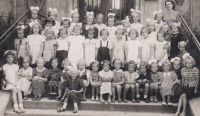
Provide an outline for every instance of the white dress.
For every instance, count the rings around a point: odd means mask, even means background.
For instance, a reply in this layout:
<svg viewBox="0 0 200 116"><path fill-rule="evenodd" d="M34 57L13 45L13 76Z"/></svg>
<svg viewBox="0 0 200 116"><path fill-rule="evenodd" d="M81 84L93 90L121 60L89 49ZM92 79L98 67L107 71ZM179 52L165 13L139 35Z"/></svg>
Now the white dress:
<svg viewBox="0 0 200 116"><path fill-rule="evenodd" d="M117 58L118 58L123 62L124 61L125 49L125 43L126 43L123 39L123 38L120 40L115 40L113 44L113 54L112 61L113 61Z"/></svg>
<svg viewBox="0 0 200 116"><path fill-rule="evenodd" d="M138 59L139 51L138 53L139 48L143 47L141 46L141 42L137 40L130 40L126 42L126 48L128 51L127 61L133 60L134 62L138 63Z"/></svg>
<svg viewBox="0 0 200 116"><path fill-rule="evenodd" d="M109 94L111 95L112 94L111 90L111 80L113 77L113 73L110 69L108 72L106 72L103 70L99 72L99 77L100 75L101 80L108 79L110 80L110 82L104 82L103 80L100 88L100 94L110 93Z"/></svg>
<svg viewBox="0 0 200 116"><path fill-rule="evenodd" d="M170 46L170 42L165 41L165 40L161 42L157 40L155 42L154 40L151 44L152 47L154 47L154 58L156 59L160 58L161 55L165 48L163 47L168 43ZM164 56L158 63L159 66L162 66L162 63L169 58L168 57L167 51Z"/></svg>
<svg viewBox="0 0 200 116"><path fill-rule="evenodd" d="M141 35L141 31L144 26L143 24L137 23L132 23L131 26L131 28L137 29L137 30L139 34L140 37Z"/></svg>
<svg viewBox="0 0 200 116"><path fill-rule="evenodd" d="M15 64L10 64L12 65L8 64L4 64L6 65L3 65L3 70L5 73L5 79L10 81L11 83L15 83L18 85L17 88L20 88L19 84L17 83L16 82L18 77L16 77L16 74L19 69L19 66ZM10 90L17 87L12 86L14 85L9 84L8 83L6 87L2 87L3 90ZM7 83L5 82L7 81L3 80L4 83Z"/></svg>
<svg viewBox="0 0 200 116"><path fill-rule="evenodd" d="M100 31L108 26L106 26L106 25L102 23L103 24L94 24L93 26L97 28L99 32L98 33L98 38L99 40L101 36L100 35Z"/></svg>
<svg viewBox="0 0 200 116"><path fill-rule="evenodd" d="M68 58L71 62L74 67L76 67L77 63L79 60L84 58L83 48L84 40L85 42L85 37L80 35L78 36L72 35L74 36L70 36L69 39L70 46L68 56Z"/></svg>
<svg viewBox="0 0 200 116"><path fill-rule="evenodd" d="M32 78L32 73L33 69L30 67L26 68L28 69L20 68L20 69L18 73L18 76L25 75L25 76L24 78L20 78L18 81L20 87L23 92L27 94L31 94L32 89L31 86L31 82L26 78L25 77L27 76L31 76Z"/></svg>
<svg viewBox="0 0 200 116"><path fill-rule="evenodd" d="M141 57L142 58L141 61L143 61L147 62L148 59L150 59L150 53L151 43L153 40L153 39L148 37L144 39L142 36L140 41L142 46Z"/></svg>
<svg viewBox="0 0 200 116"><path fill-rule="evenodd" d="M85 49L85 59L87 62L87 67L88 65L89 67L91 62L95 61L95 57L96 53L95 55L96 40L94 39L89 40L91 39L85 39L84 43Z"/></svg>
<svg viewBox="0 0 200 116"><path fill-rule="evenodd" d="M30 49L30 53L32 56L32 64L36 63L36 61L38 57L40 52L41 46L44 42L45 40L45 36L39 35L40 34L35 34L33 35L29 35L27 38L27 44L29 45Z"/></svg>
<svg viewBox="0 0 200 116"><path fill-rule="evenodd" d="M59 32L60 24L58 21L55 21L55 25L53 26L52 27L54 31L56 36L57 36Z"/></svg>
<svg viewBox="0 0 200 116"><path fill-rule="evenodd" d="M157 33L158 32L155 31L151 32L148 36L148 37L154 39L152 40L157 40Z"/></svg>
<svg viewBox="0 0 200 116"><path fill-rule="evenodd" d="M108 25L107 29L109 32L109 37L108 37L110 41L114 43L114 42L116 39L115 30L116 32L117 27L114 26L110 27Z"/></svg>

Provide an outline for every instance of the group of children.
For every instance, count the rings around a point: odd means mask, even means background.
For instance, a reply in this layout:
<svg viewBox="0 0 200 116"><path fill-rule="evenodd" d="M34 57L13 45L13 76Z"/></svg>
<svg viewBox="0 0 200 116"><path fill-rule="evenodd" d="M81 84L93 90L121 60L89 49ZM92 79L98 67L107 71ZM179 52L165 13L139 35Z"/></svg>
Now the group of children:
<svg viewBox="0 0 200 116"><path fill-rule="evenodd" d="M158 102L158 92L162 97L162 105L172 105L172 101L179 102L179 106L176 115L179 115L181 106L183 105L183 110L182 115L185 114L186 103L187 99L192 98L195 92L196 94L199 76L199 71L195 66L195 62L194 58L190 56L186 49L187 43L179 32L179 26L177 22L169 24L162 21L163 12L156 12L154 20L147 19L147 27L140 23L140 13L138 9L131 9L131 16L124 19L121 26L115 26L116 19L114 13L109 13L107 17L107 26L103 23L104 15L100 13L94 19L94 13L91 11L86 13L86 24L82 25L79 21L80 16L77 9L72 11L71 18L66 17L62 17L61 25L56 19L58 10L49 8L48 16L43 23L38 18L38 13L39 9L36 7L31 7L32 19L26 20L25 25L19 24L16 29L18 38L15 41L15 51L9 50L4 54L7 62L2 68L5 73L5 82L8 86L3 86L3 90L12 90L13 93L14 111L19 112L24 112L22 101L22 97L21 90L24 94L24 100L28 100L28 95L33 94L33 100L40 100L47 92L49 95L49 99L56 99L64 103L62 107L58 108L58 113L66 109L68 101L71 97L74 104L74 114L79 110L77 105L81 100L86 102L86 91L91 85L92 93L91 100L105 103L103 95L108 93L108 103L115 102L116 98L119 103L123 102L128 103L127 94L131 93L131 101L140 103L140 94L143 89L145 103L154 102ZM17 56L18 62L15 62L15 56ZM27 38L24 37L27 32ZM19 59L22 59L21 64ZM97 23L93 24L95 20ZM18 106L17 97L19 101Z"/></svg>

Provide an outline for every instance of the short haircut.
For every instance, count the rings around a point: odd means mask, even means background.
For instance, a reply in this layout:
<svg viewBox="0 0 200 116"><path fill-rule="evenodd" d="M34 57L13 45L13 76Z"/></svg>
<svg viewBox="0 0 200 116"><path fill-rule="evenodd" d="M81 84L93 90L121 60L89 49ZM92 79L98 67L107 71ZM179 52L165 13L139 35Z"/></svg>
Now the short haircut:
<svg viewBox="0 0 200 116"><path fill-rule="evenodd" d="M166 8L166 3L169 2L171 2L172 6L173 5L172 9L175 10L176 6L175 2L172 0L166 0L165 2L165 6Z"/></svg>
<svg viewBox="0 0 200 116"><path fill-rule="evenodd" d="M72 67L71 62L69 59L65 58L62 62L61 66L64 67L65 64L68 63L69 63L70 67L71 65Z"/></svg>
<svg viewBox="0 0 200 116"><path fill-rule="evenodd" d="M102 29L100 32L100 36L102 36L102 32L105 31L107 31L108 37L109 35L109 31L106 29Z"/></svg>
<svg viewBox="0 0 200 116"><path fill-rule="evenodd" d="M50 24L51 22L53 27L55 24L55 20L53 20L50 18L46 18L44 21L44 25L45 25L50 22Z"/></svg>
<svg viewBox="0 0 200 116"><path fill-rule="evenodd" d="M55 36L55 33L53 29L45 29L44 31L44 35L47 36L47 33L48 31L52 32L53 36Z"/></svg>
<svg viewBox="0 0 200 116"><path fill-rule="evenodd" d="M190 56L191 57L186 57L183 61L183 65L186 66L186 62L189 60L191 60L194 68L195 64L196 66L196 62L194 58Z"/></svg>
<svg viewBox="0 0 200 116"><path fill-rule="evenodd" d="M129 60L131 61L128 61L127 66L129 67L132 63L134 66L134 70L136 70L137 66L137 65L133 60Z"/></svg>
<svg viewBox="0 0 200 116"><path fill-rule="evenodd" d="M88 31L87 29L86 32L86 38L88 38L88 33L92 32L94 35L93 37L95 37L96 34L94 28L89 27Z"/></svg>
<svg viewBox="0 0 200 116"><path fill-rule="evenodd" d="M149 35L150 32L148 28L149 27L144 26L141 30L141 34L142 36L142 31L145 30L146 30L146 31Z"/></svg>
<svg viewBox="0 0 200 116"><path fill-rule="evenodd" d="M112 15L110 15L109 17L108 15L107 21L107 23L109 19L114 19L114 24L116 21L116 17Z"/></svg>
<svg viewBox="0 0 200 116"><path fill-rule="evenodd" d="M102 67L107 64L110 68L111 66L111 62L107 60L104 60L102 63Z"/></svg>
<svg viewBox="0 0 200 116"><path fill-rule="evenodd" d="M90 70L94 70L92 68L94 64L96 64L98 68L99 71L100 67L100 63L98 61L94 61L90 63Z"/></svg>
<svg viewBox="0 0 200 116"><path fill-rule="evenodd" d="M41 24L37 23L34 23L31 29L31 34L33 34L33 29L35 26L39 26L39 34L43 33L42 32L42 28Z"/></svg>
<svg viewBox="0 0 200 116"><path fill-rule="evenodd" d="M128 34L129 37L131 32L131 31L136 33L136 37L139 37L139 34L137 29L133 28L131 28Z"/></svg>
<svg viewBox="0 0 200 116"><path fill-rule="evenodd" d="M67 22L70 28L71 23L69 19L65 19L61 21L61 26L63 26L65 22Z"/></svg>

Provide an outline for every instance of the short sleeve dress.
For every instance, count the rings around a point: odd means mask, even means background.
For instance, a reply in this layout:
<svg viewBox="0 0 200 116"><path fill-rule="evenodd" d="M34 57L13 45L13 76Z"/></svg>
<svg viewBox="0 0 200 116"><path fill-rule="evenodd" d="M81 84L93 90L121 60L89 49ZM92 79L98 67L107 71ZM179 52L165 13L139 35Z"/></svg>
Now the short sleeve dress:
<svg viewBox="0 0 200 116"><path fill-rule="evenodd" d="M126 48L128 51L127 61L133 60L133 61L137 63L139 54L138 50L140 50L138 49L142 47L142 46L140 41L136 40L130 40L126 42Z"/></svg>
<svg viewBox="0 0 200 116"><path fill-rule="evenodd" d="M23 57L28 57L27 44L27 39L25 38L21 39L15 39L14 41L15 45L19 46L18 57L18 58Z"/></svg>
<svg viewBox="0 0 200 116"><path fill-rule="evenodd" d="M109 37L108 37L111 42L114 42L116 39L115 30L116 32L117 27L113 26L112 27L108 26L107 27L106 29L109 31Z"/></svg>
<svg viewBox="0 0 200 116"><path fill-rule="evenodd" d="M95 55L96 40L94 39L85 39L84 43L85 49L85 59L87 62L87 66L90 66L90 63L94 61L95 61L95 57L96 53Z"/></svg>
<svg viewBox="0 0 200 116"><path fill-rule="evenodd" d="M127 70L125 73L125 81L128 82L135 82L139 76L137 72L129 73Z"/></svg>
<svg viewBox="0 0 200 116"><path fill-rule="evenodd" d="M41 44L42 46L45 40L45 36L39 35L40 34L35 34L33 35L29 35L27 38L27 44L29 45L30 49L30 53L32 56L32 64L35 64L40 52L41 46Z"/></svg>
<svg viewBox="0 0 200 116"><path fill-rule="evenodd" d="M142 59L140 60L147 62L148 59L150 59L150 50L151 42L154 40L152 38L148 37L144 39L143 36L140 41L141 41L142 49L141 53L141 57Z"/></svg>
<svg viewBox="0 0 200 116"><path fill-rule="evenodd" d="M102 81L102 84L100 88L100 94L110 93L109 94L111 95L112 94L111 89L111 81L113 77L113 71L110 70L106 72L103 70L99 72L99 75ZM106 81L107 80L109 81Z"/></svg>
<svg viewBox="0 0 200 116"><path fill-rule="evenodd" d="M123 63L125 56L124 57L125 49L125 42L122 38L121 40L115 40L113 44L113 54L112 61L114 61L114 59L119 58Z"/></svg>
<svg viewBox="0 0 200 116"><path fill-rule="evenodd" d="M121 82L124 77L125 79L125 75L123 71L121 70L118 71L114 70L113 71L113 76L112 83L117 83Z"/></svg>
<svg viewBox="0 0 200 116"><path fill-rule="evenodd" d="M49 62L52 57L54 57L54 52L55 46L57 42L56 40L52 39L50 40L46 40L44 43L44 47L43 56L46 62Z"/></svg>
<svg viewBox="0 0 200 116"><path fill-rule="evenodd" d="M133 28L137 30L139 35L140 37L141 35L141 31L144 26L143 24L137 23L132 23L131 26L131 28Z"/></svg>

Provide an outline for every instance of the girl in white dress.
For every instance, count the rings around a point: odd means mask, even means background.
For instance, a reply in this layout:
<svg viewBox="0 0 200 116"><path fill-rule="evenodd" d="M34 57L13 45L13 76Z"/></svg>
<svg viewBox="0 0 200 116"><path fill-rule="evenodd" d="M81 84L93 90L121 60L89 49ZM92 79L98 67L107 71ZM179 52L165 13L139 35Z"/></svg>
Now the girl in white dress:
<svg viewBox="0 0 200 116"><path fill-rule="evenodd" d="M83 59L84 57L84 45L85 37L81 35L80 35L82 31L81 26L77 24L78 25L74 26L73 33L74 31L74 35L69 37L69 51L68 58L71 62L73 67L76 67L77 63L80 60L78 59Z"/></svg>
<svg viewBox="0 0 200 116"><path fill-rule="evenodd" d="M42 56L43 49L45 38L45 36L40 35L42 27L41 26L39 23L34 23L32 29L33 34L28 36L27 39L27 47L29 56L32 61L32 64L35 64L36 62L36 60L37 58Z"/></svg>
<svg viewBox="0 0 200 116"><path fill-rule="evenodd" d="M148 37L152 38L153 40L157 40L157 34L155 26L155 21L150 19L147 19L147 28L149 29L149 33Z"/></svg>
<svg viewBox="0 0 200 116"><path fill-rule="evenodd" d="M100 37L100 32L102 29L108 27L104 24L103 23L104 15L102 13L98 13L100 14L97 14L96 19L97 23L92 26L96 27L98 30L98 39L100 39L101 35Z"/></svg>
<svg viewBox="0 0 200 116"><path fill-rule="evenodd" d="M55 25L51 27L55 30L55 35L57 38L58 35L60 26L60 22L56 21L57 15L57 9L55 8L51 8L49 7L48 17L52 18L51 19L55 21Z"/></svg>
<svg viewBox="0 0 200 116"><path fill-rule="evenodd" d="M70 34L70 35L74 35L73 30L74 26L79 23L80 19L80 16L78 12L78 9L74 9L76 10L71 10L71 17L72 19L71 24L68 30ZM82 24L81 25L82 27Z"/></svg>
<svg viewBox="0 0 200 116"><path fill-rule="evenodd" d="M131 27L131 25L129 21L129 17L127 16L126 15L126 19L121 21L122 23L123 28L124 32L123 39L126 41L130 40L129 33L129 31Z"/></svg>
<svg viewBox="0 0 200 116"><path fill-rule="evenodd" d="M6 59L7 63L0 69L3 70L5 74L5 76L3 80L3 82L5 86L2 87L2 89L8 91L6 90L11 90L12 92L12 98L14 105L14 112L19 113L23 113L25 112L22 102L22 95L19 84L18 83L18 72L19 68L18 65L14 64L16 53L14 51L10 50L9 50L5 52L4 55ZM18 102L19 100L19 104L18 106Z"/></svg>
<svg viewBox="0 0 200 116"><path fill-rule="evenodd" d="M131 22L131 28L133 28L137 29L137 30L139 34L140 37L141 30L144 26L144 25L140 23L140 13L141 13L139 9L137 7L136 10L134 9L129 10L131 11L130 24Z"/></svg>
<svg viewBox="0 0 200 116"><path fill-rule="evenodd" d="M33 71L31 67L29 66L31 62L29 58L28 57L24 57L23 60L23 67L21 68L20 69L18 73L18 77L19 79L18 83L19 83L21 90L22 91L24 92L24 100L28 100L28 95L30 95L32 91L31 85L32 75L32 71Z"/></svg>
<svg viewBox="0 0 200 116"><path fill-rule="evenodd" d="M111 101L111 97L112 93L111 88L111 81L113 77L113 73L110 69L111 64L110 61L106 60L104 60L103 63L103 70L99 72L100 80L101 84L100 91L100 102L103 103L105 102L103 98L103 94L109 93L108 94L108 103L112 102Z"/></svg>
<svg viewBox="0 0 200 116"><path fill-rule="evenodd" d="M150 52L151 42L154 40L148 36L148 31L150 30L146 27L143 27L141 31L141 34L142 36L140 41L142 46L141 53L141 61L143 61L147 62L150 58Z"/></svg>
<svg viewBox="0 0 200 116"><path fill-rule="evenodd" d="M95 61L96 49L95 51L96 45L96 40L94 38L95 33L96 34L93 27L89 27L87 30L87 38L89 39L85 39L84 43L85 51L84 49L85 53L85 59L87 63L88 68L92 62Z"/></svg>
<svg viewBox="0 0 200 116"><path fill-rule="evenodd" d="M108 16L108 21L107 19L108 24L107 29L109 32L109 37L108 37L111 42L114 42L116 40L115 37L115 32L117 28L114 26L115 22L116 22L115 13L109 13Z"/></svg>
<svg viewBox="0 0 200 116"><path fill-rule="evenodd" d="M163 17L163 14L161 9L160 11L154 12L154 14L155 26L157 33L159 31L161 26L162 26L163 20L162 21Z"/></svg>
<svg viewBox="0 0 200 116"><path fill-rule="evenodd" d="M159 31L157 35L157 40L152 41L151 44L151 52L150 57L151 59L153 55L153 59L156 59L158 61L158 65L161 66L162 66L163 62L168 59L167 48L169 48L170 42L165 41L164 37L164 33L161 31ZM169 47L166 47L167 46Z"/></svg>
<svg viewBox="0 0 200 116"><path fill-rule="evenodd" d="M128 63L131 59L132 60L137 64L139 63L139 59L141 58L141 46L142 48L141 43L140 41L136 39L139 35L138 31L136 29L132 28L131 28L129 33L130 39L130 40L126 42L126 51L125 49L126 59Z"/></svg>

